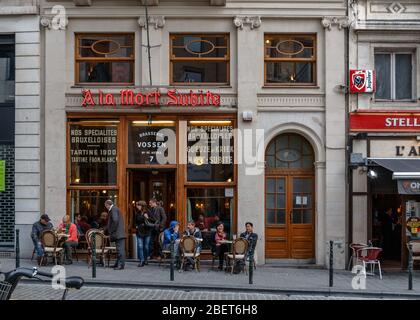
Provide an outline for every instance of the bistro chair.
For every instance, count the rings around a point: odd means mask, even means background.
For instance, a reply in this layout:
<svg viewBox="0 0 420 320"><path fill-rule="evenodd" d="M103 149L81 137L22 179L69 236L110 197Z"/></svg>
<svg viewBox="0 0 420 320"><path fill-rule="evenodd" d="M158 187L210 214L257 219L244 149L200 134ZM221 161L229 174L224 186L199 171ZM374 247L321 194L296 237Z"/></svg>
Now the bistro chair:
<svg viewBox="0 0 420 320"><path fill-rule="evenodd" d="M351 271L350 266L355 266L357 262L357 251L362 248L368 247L368 245L367 244L359 243L353 243L349 245L349 246L352 251L351 257L350 257L347 269Z"/></svg>
<svg viewBox="0 0 420 320"><path fill-rule="evenodd" d="M249 245L247 240L243 238L238 238L233 241L232 250L232 252L227 254L226 257L227 268L231 268L231 274L233 274L233 270L236 262L238 261L242 261L243 262L243 266L246 266L246 254L248 250L248 245ZM247 273L247 271L245 267L244 268L245 273Z"/></svg>
<svg viewBox="0 0 420 320"><path fill-rule="evenodd" d="M192 259L193 263L193 267L196 271L200 271L200 252L198 252L198 248L199 248L198 242L195 238L194 236L183 236L180 242L180 249L181 265L179 271L180 272L182 272L185 263L187 259Z"/></svg>
<svg viewBox="0 0 420 320"><path fill-rule="evenodd" d="M409 244L413 245L412 246L412 257L413 263L418 262L420 262L420 241L409 241L411 242L407 243L407 247L409 250Z"/></svg>
<svg viewBox="0 0 420 320"><path fill-rule="evenodd" d="M375 265L377 264L379 269L379 273L380 279L382 279L381 264L380 266L379 255L381 253L382 249L377 247L365 247L357 250L357 261L363 262L362 263L363 267L363 271L365 278L368 273L366 271L366 265L370 264L371 266L371 271L368 275L375 275Z"/></svg>
<svg viewBox="0 0 420 320"><path fill-rule="evenodd" d="M106 243L105 250L109 251L108 252L107 257L108 268L110 265L111 255L114 255L115 259L117 255L117 251L115 243L111 242L109 236L105 236Z"/></svg>
<svg viewBox="0 0 420 320"><path fill-rule="evenodd" d="M161 232L158 239L159 241L160 257L159 266L161 265L162 261L163 260L167 260L168 258L169 256L169 259L171 254L170 250L164 250L163 243L164 238L164 234L165 233Z"/></svg>
<svg viewBox="0 0 420 320"><path fill-rule="evenodd" d="M103 265L105 268L105 258L108 254L108 249L106 249L106 242L105 235L101 232L90 232L87 239L88 241L88 267L91 265L93 257L93 240L95 240L95 249L96 257ZM90 231L89 229L87 233Z"/></svg>
<svg viewBox="0 0 420 320"><path fill-rule="evenodd" d="M41 243L43 247L44 253L43 257L41 258L40 265L44 265L44 258L46 258L48 264L48 257L52 258L54 263L57 264L58 258L61 265L62 261L62 255L63 249L62 247L58 247L59 239L55 232L51 230L45 230L41 235Z"/></svg>

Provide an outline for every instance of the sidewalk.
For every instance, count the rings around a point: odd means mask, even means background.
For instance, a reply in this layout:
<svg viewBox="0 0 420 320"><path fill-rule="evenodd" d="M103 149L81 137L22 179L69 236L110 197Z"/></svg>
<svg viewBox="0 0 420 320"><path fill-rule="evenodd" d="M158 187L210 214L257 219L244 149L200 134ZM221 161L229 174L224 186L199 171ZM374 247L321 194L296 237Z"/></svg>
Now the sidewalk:
<svg viewBox="0 0 420 320"><path fill-rule="evenodd" d="M366 280L366 290L353 290L352 285L352 280L355 275L349 271L339 270L334 271L334 288L329 288L329 272L325 269L310 269L260 266L254 271L253 284L249 285L249 278L245 273L231 275L222 271L211 270L209 265L202 264L201 272L189 271L181 273L175 270L175 281L170 281L170 270L168 265L150 264L141 268L137 268L137 262L127 262L125 270L114 270L110 268L97 267L97 273L96 278L92 278L92 268L88 268L85 259L66 267L66 276L78 275L84 278L87 284L123 287L146 287L169 288L204 289L211 290L267 292L273 293L294 294L299 293L326 294L366 295L390 297L395 296L420 299L420 271L415 271L413 275L413 290L408 290L408 274L404 272L392 273L384 272L382 281L378 276L368 276ZM12 259L0 259L0 270L4 272L14 269L16 262ZM21 266L26 267L36 266L36 261L21 260ZM51 271L51 266L38 268L44 271Z"/></svg>

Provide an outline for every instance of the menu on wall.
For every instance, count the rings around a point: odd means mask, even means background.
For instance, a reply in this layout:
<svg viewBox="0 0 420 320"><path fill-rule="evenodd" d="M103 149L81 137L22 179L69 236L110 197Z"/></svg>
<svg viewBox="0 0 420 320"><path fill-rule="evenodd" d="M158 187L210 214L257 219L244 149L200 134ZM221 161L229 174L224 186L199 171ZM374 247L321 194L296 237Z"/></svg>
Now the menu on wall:
<svg viewBox="0 0 420 320"><path fill-rule="evenodd" d="M89 126L72 126L70 130L70 149L71 163L116 163L117 155L117 127Z"/></svg>

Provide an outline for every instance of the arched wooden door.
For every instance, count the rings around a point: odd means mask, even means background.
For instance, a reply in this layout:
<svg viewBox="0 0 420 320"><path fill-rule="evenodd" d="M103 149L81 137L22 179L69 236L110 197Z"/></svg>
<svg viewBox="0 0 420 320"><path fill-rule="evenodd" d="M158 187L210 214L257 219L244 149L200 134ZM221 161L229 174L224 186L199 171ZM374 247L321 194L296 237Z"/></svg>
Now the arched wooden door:
<svg viewBox="0 0 420 320"><path fill-rule="evenodd" d="M265 158L266 163L265 180L265 246L267 259L279 259L283 258L298 259L307 259L314 258L315 203L314 176L314 154L312 146L304 137L293 133L287 133L275 137L267 146Z"/></svg>

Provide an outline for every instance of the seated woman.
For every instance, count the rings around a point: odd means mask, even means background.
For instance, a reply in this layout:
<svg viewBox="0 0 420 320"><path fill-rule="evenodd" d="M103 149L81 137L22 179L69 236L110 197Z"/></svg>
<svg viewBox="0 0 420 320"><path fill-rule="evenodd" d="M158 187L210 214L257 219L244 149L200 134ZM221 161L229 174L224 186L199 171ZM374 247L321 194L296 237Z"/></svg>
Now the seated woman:
<svg viewBox="0 0 420 320"><path fill-rule="evenodd" d="M59 225L59 231L66 234L66 238L63 245L64 249L64 263L67 264L72 264L72 255L71 248L73 247L77 247L78 245L78 239L77 228L75 224L70 222L70 217L71 216L67 215L63 217L62 224Z"/></svg>
<svg viewBox="0 0 420 320"><path fill-rule="evenodd" d="M224 230L224 224L220 221L217 225L216 230L212 235L212 252L214 256L218 256L219 260L219 265L218 269L221 270L223 269L224 257L225 253L229 251L228 250L227 244L220 242L227 239L227 235L225 231Z"/></svg>

